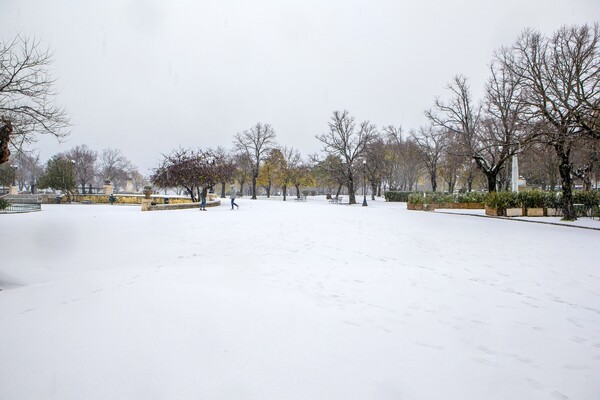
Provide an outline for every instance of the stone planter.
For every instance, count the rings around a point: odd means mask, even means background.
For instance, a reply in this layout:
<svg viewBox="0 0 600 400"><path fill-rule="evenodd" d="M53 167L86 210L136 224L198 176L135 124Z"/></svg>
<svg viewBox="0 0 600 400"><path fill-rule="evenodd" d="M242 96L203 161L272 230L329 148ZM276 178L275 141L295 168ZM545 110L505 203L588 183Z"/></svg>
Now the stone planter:
<svg viewBox="0 0 600 400"><path fill-rule="evenodd" d="M527 212L526 214L527 216L536 217L540 217L544 216L544 209L542 208L527 208Z"/></svg>
<svg viewBox="0 0 600 400"><path fill-rule="evenodd" d="M141 203L141 211L149 211L149 207L151 206L152 199L148 199L144 198Z"/></svg>
<svg viewBox="0 0 600 400"><path fill-rule="evenodd" d="M435 208L438 209L442 208L443 209L482 209L484 208L484 204L480 203L442 203L438 204L435 204Z"/></svg>
<svg viewBox="0 0 600 400"><path fill-rule="evenodd" d="M507 208L505 211L505 216L510 217L516 217L523 216L523 209L521 208Z"/></svg>
<svg viewBox="0 0 600 400"><path fill-rule="evenodd" d="M435 206L432 204L412 204L408 203L407 205L407 209L410 210L430 211L434 211L435 210Z"/></svg>
<svg viewBox="0 0 600 400"><path fill-rule="evenodd" d="M561 217L562 215L562 210L557 208L547 208L544 210L546 210L545 214L546 216L555 217Z"/></svg>
<svg viewBox="0 0 600 400"><path fill-rule="evenodd" d="M504 215L504 210L500 208L494 208L486 206L485 207L485 214L489 216L500 216Z"/></svg>

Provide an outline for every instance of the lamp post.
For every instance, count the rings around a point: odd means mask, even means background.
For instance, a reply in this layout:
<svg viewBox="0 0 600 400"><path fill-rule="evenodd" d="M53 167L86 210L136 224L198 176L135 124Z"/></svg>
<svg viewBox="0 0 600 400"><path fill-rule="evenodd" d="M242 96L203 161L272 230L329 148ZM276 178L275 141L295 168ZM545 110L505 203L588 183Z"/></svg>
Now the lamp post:
<svg viewBox="0 0 600 400"><path fill-rule="evenodd" d="M368 206L366 196L366 160L363 160L363 201L362 206Z"/></svg>

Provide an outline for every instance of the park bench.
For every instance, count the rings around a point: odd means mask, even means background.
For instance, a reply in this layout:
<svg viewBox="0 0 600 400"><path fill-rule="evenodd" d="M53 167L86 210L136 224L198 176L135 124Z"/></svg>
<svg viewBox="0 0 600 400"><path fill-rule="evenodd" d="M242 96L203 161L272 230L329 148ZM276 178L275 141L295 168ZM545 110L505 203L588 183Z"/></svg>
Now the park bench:
<svg viewBox="0 0 600 400"><path fill-rule="evenodd" d="M301 197L297 197L296 196L295 201L306 201L306 196L304 195L299 196Z"/></svg>
<svg viewBox="0 0 600 400"><path fill-rule="evenodd" d="M343 197L332 197L329 199L329 203L336 204L341 204L343 200Z"/></svg>

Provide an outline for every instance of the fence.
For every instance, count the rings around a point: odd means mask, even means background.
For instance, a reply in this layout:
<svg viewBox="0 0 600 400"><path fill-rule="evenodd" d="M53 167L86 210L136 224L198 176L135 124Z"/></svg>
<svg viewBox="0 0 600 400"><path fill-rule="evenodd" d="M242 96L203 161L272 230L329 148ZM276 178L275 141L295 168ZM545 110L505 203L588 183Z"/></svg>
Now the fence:
<svg viewBox="0 0 600 400"><path fill-rule="evenodd" d="M4 214L23 213L41 211L41 205L39 204L10 204L9 206L3 209L0 209L0 214Z"/></svg>

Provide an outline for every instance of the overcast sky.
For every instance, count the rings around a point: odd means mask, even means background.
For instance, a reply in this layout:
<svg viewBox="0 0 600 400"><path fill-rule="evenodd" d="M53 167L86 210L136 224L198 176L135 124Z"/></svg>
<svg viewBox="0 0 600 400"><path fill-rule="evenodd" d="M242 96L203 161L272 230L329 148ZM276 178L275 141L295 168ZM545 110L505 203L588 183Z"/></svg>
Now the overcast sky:
<svg viewBox="0 0 600 400"><path fill-rule="evenodd" d="M401 124L406 131L427 123L423 111L431 106L436 96L445 96L445 85L458 72L470 78L473 92L479 98L494 49L511 44L526 26L548 34L565 24L593 23L600 20L600 0L464 0L390 1L314 0L213 0L105 0L101 1L53 0L0 0L0 38L6 42L17 34L40 38L54 53L53 76L57 79L58 103L66 107L73 124L71 135L64 144L44 139L37 144L43 159L82 143L98 150L108 147L119 148L144 173L157 166L162 154L178 146L231 148L233 136L260 121L274 126L280 144L297 147L304 155L321 150L315 136L327 130L327 122L333 110L347 109L358 121L369 120L378 126Z"/></svg>

